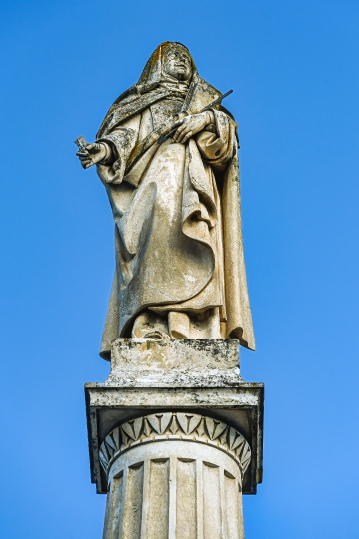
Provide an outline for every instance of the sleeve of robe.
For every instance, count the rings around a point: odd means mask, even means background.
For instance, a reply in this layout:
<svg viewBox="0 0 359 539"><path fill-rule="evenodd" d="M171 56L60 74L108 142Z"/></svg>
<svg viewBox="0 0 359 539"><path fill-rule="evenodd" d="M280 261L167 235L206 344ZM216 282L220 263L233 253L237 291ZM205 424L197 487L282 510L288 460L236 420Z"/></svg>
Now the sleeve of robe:
<svg viewBox="0 0 359 539"><path fill-rule="evenodd" d="M226 334L228 338L237 338L242 345L253 350L255 349L255 343L251 311L249 300L244 257L242 233L240 198L240 180L235 122L223 112L214 110L215 132L204 131L196 136L197 145L204 160L215 168L221 168L225 166L223 190L222 195L223 231L225 282L225 290L227 317Z"/></svg>
<svg viewBox="0 0 359 539"><path fill-rule="evenodd" d="M127 161L137 141L141 117L140 113L129 120L123 123L123 125L108 133L105 131L101 138L97 139L97 142L103 142L110 146L112 152L113 162L110 164L101 164L97 167L99 176L105 185L106 184L118 185L122 183Z"/></svg>

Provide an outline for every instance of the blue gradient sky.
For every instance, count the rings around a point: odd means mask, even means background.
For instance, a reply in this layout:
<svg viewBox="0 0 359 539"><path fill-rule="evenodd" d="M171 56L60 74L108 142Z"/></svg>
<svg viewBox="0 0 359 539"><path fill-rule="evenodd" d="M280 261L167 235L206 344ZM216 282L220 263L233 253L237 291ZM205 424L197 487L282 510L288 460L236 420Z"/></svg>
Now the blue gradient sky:
<svg viewBox="0 0 359 539"><path fill-rule="evenodd" d="M82 134L91 142L108 107L123 90L135 83L149 55L161 40L179 40L189 46L202 76L223 91L234 89L226 104L239 121L245 250L249 285L258 350L241 354L242 374L247 381L265 381L266 387L264 482L255 496L245 498L246 539L348 539L358 537L358 318L359 72L359 3L354 0L286 0L172 1L132 2L80 0L2 2L0 19L1 63L1 199L2 298L1 303L1 370L0 519L1 536L13 539L100 539L106 497L97 495L90 482L83 382L105 380L109 367L97 354L111 284L114 261L113 224L106 194L94 170L83 171L77 161L73 139Z"/></svg>

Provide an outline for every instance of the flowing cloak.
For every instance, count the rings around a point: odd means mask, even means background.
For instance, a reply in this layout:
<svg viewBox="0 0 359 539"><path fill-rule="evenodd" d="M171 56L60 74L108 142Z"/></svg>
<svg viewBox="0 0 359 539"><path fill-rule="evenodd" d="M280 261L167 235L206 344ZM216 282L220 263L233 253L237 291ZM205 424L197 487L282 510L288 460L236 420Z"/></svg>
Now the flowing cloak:
<svg viewBox="0 0 359 539"><path fill-rule="evenodd" d="M237 338L242 346L255 350L255 344L244 262L240 205L240 185L236 124L231 114L223 107L212 108L215 122L184 144L174 143L172 137L159 144L160 135L167 134L179 110L194 115L222 94L199 76L192 58L192 77L187 85L163 83L162 57L165 49L173 43L165 42L158 47L148 61L138 82L119 97L110 108L97 135L97 142L106 142L112 150L113 158L97 166L99 176L105 186L112 209L115 223L116 267L101 345L100 356L110 360L111 341L116 338L130 336L133 323L137 315L147 308L161 314L173 312L202 313L211 308L219 309L221 324L221 338Z"/></svg>

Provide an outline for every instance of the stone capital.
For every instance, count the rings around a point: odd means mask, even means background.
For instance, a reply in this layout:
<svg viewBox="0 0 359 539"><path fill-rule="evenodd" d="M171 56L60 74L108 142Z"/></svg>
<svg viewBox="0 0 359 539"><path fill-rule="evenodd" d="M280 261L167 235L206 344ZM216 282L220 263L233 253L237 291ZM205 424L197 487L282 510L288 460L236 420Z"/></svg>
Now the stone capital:
<svg viewBox="0 0 359 539"><path fill-rule="evenodd" d="M137 446L142 446L156 442L178 441L191 443L202 444L215 448L227 454L236 462L240 469L242 479L249 465L251 457L251 450L249 444L242 434L232 427L225 423L208 416L185 412L162 412L139 417L121 424L110 432L100 446L99 457L102 466L108 477L113 464L121 455ZM179 450L178 456L182 455Z"/></svg>

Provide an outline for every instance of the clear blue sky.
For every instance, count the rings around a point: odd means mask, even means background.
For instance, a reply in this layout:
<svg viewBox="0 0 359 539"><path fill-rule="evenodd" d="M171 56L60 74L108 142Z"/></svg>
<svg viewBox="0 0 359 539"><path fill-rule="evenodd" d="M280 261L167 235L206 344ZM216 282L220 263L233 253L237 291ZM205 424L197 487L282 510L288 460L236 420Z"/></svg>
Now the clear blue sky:
<svg viewBox="0 0 359 539"><path fill-rule="evenodd" d="M1 485L0 490L1 536L16 539L100 539L106 498L97 494L90 481L83 382L105 380L109 365L97 356L114 266L112 217L105 192L94 170L83 171L77 160L73 140L82 134L91 142L108 107L119 94L136 81L151 51L163 40L178 40L189 46L202 76L223 91L235 89L225 105L231 109L240 125L244 239L248 278L258 350L241 352L242 374L247 381L263 381L266 385L264 453L264 481L255 496L245 498L246 539L348 539L358 537L358 325L359 83L359 5L357 0L236 0L124 2L110 0L2 1L0 21L1 61L1 252L2 256L1 345Z"/></svg>

